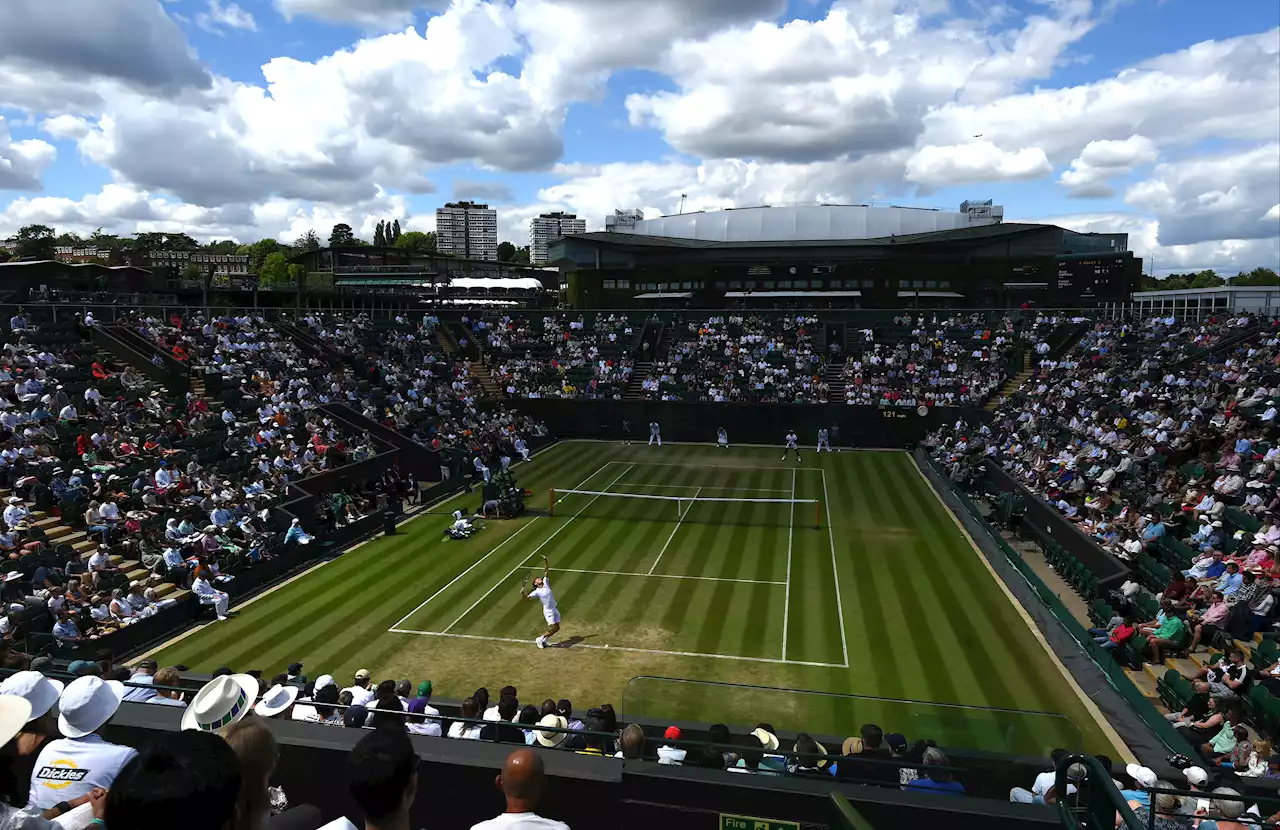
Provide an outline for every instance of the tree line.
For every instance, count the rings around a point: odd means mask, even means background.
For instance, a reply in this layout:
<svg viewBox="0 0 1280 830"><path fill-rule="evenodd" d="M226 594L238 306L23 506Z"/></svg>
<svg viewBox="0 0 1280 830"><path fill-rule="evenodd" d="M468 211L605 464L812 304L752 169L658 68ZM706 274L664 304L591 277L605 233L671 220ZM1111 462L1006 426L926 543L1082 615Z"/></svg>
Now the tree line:
<svg viewBox="0 0 1280 830"><path fill-rule="evenodd" d="M1242 271L1233 277L1222 277L1213 270L1184 273L1173 273L1161 279L1143 275L1141 279L1140 290L1172 290L1194 288L1208 288L1224 286L1280 286L1280 277L1274 269L1259 267L1246 272Z"/></svg>

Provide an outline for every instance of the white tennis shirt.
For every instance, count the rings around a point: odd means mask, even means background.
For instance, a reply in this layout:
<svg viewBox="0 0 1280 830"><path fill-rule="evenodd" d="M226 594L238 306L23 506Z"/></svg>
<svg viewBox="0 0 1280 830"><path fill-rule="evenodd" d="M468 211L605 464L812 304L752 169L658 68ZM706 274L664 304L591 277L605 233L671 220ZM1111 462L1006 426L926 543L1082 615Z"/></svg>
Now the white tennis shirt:
<svg viewBox="0 0 1280 830"><path fill-rule="evenodd" d="M539 599L543 606L546 612L555 612L558 610L556 601L549 584L549 580L544 578L541 587L535 587L531 594Z"/></svg>

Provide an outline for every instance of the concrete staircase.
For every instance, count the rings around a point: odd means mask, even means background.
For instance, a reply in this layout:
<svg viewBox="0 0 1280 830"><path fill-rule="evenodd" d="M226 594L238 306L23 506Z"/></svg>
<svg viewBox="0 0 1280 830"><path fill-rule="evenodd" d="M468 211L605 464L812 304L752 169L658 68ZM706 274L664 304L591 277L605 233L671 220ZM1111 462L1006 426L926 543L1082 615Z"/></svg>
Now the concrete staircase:
<svg viewBox="0 0 1280 830"><path fill-rule="evenodd" d="M459 351L459 346L447 329L441 326L437 326L434 331L436 341L445 355L451 357Z"/></svg>
<svg viewBox="0 0 1280 830"><path fill-rule="evenodd" d="M824 372L824 380L829 389L828 401L832 403L845 403L846 386L843 374L844 366L846 361L828 363Z"/></svg>
<svg viewBox="0 0 1280 830"><path fill-rule="evenodd" d="M648 379L652 370L652 361L634 362L631 378L624 394L624 400L639 400L643 382Z"/></svg>
<svg viewBox="0 0 1280 830"><path fill-rule="evenodd" d="M1008 379L998 392L990 397L988 401L984 404L983 409L990 412L995 410L999 404L1005 397L1019 388L1037 372L1031 364L1031 352L1028 350L1023 352L1023 368L1014 376Z"/></svg>

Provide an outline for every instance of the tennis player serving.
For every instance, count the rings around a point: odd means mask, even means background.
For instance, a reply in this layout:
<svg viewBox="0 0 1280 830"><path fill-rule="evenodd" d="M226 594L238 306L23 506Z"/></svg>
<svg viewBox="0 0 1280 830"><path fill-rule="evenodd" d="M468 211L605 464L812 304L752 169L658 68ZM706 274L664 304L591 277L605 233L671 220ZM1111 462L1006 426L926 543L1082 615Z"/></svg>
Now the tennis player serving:
<svg viewBox="0 0 1280 830"><path fill-rule="evenodd" d="M524 599L537 599L542 603L544 618L549 627L546 632L535 640L535 644L540 648L546 648L549 638L559 631L561 618L557 606L556 600L549 584L549 563L545 553L542 557L544 567L542 576L533 578L533 590L528 590L522 585L521 594Z"/></svg>

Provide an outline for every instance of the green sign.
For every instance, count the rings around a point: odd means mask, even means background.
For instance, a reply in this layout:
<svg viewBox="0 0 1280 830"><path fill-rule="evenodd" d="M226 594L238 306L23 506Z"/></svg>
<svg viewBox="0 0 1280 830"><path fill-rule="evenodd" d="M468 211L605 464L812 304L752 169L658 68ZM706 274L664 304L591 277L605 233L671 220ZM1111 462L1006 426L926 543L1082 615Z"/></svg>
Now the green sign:
<svg viewBox="0 0 1280 830"><path fill-rule="evenodd" d="M800 823L773 820L739 815L720 814L720 830L800 830Z"/></svg>

